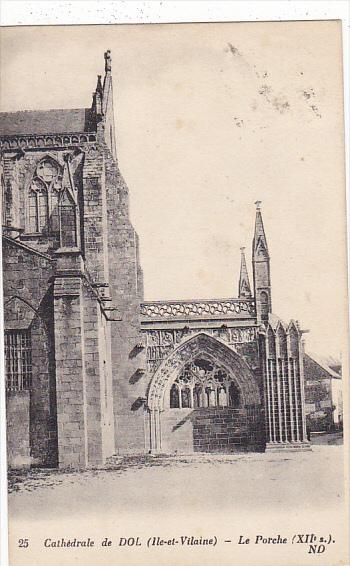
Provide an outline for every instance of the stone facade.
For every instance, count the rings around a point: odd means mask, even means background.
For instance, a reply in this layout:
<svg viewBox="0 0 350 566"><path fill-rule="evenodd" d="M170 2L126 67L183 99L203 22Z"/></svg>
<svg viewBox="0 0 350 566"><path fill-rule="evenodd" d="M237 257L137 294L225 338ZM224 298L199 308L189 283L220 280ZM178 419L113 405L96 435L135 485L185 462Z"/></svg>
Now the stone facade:
<svg viewBox="0 0 350 566"><path fill-rule="evenodd" d="M8 441L9 463L13 465L23 462L41 466L82 467L101 465L110 455L127 453L255 450L307 447L304 404L302 332L295 321L285 325L272 314L269 252L259 202L257 207L252 259L254 282L251 290L243 248L238 297L224 299L144 302L143 277L139 259L139 240L129 218L128 189L118 167L115 138L111 57L108 50L105 55L105 76L98 78L91 109L34 111L0 114L0 123L5 329Z"/></svg>

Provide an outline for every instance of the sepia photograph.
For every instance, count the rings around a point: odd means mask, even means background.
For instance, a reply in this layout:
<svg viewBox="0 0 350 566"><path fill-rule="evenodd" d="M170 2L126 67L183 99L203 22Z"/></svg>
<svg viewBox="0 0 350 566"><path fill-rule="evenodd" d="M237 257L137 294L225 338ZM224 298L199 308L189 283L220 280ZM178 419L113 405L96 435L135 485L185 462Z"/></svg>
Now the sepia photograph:
<svg viewBox="0 0 350 566"><path fill-rule="evenodd" d="M9 550L11 566L186 564L288 565L295 566L348 564L347 437L343 435L348 389L348 308L342 36L340 20L304 21L16 27L1 27L0 171L2 194L2 229L3 387L6 399Z"/></svg>

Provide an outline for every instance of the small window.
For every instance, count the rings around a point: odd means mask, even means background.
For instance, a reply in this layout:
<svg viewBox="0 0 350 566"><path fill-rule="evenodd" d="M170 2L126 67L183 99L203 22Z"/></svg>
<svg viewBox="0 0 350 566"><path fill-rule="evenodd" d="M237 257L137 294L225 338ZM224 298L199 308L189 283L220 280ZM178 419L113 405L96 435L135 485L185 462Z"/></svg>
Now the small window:
<svg viewBox="0 0 350 566"><path fill-rule="evenodd" d="M31 389L32 384L32 357L31 336L29 330L12 330L8 331L5 331L5 358L6 386L7 390L14 391L19 391Z"/></svg>

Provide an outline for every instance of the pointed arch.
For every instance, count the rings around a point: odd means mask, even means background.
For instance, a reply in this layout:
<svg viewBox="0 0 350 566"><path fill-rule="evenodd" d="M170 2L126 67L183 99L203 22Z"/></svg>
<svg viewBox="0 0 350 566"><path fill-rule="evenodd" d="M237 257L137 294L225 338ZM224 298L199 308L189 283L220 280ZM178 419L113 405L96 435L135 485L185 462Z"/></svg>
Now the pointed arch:
<svg viewBox="0 0 350 566"><path fill-rule="evenodd" d="M28 189L26 223L26 232L30 234L58 235L59 230L58 213L59 195L62 188L62 166L52 155L46 154L37 161L31 172L29 180Z"/></svg>
<svg viewBox="0 0 350 566"><path fill-rule="evenodd" d="M188 362L201 355L219 365L232 376L235 383L239 388L242 398L243 405L259 405L261 402L259 389L254 375L244 359L228 346L219 341L215 338L203 332L201 332L178 346L162 363L155 373L150 385L148 395L148 406L151 411L156 410L163 410L164 406L164 402L165 392L170 390L173 383L181 371Z"/></svg>
<svg viewBox="0 0 350 566"><path fill-rule="evenodd" d="M276 354L276 346L275 339L276 337L275 332L270 324L269 323L267 330L266 337L267 335L267 353L269 358L274 358Z"/></svg>
<svg viewBox="0 0 350 566"><path fill-rule="evenodd" d="M288 332L291 356L298 357L299 351L299 331L294 321L291 321L288 327Z"/></svg>
<svg viewBox="0 0 350 566"><path fill-rule="evenodd" d="M10 298L4 303L4 322L5 330L12 329L24 328L28 328L33 320L38 314L35 308L27 301L19 296L15 295Z"/></svg>
<svg viewBox="0 0 350 566"><path fill-rule="evenodd" d="M287 337L285 329L281 322L279 321L277 325L276 332L276 338L278 341L280 356L284 358L287 357Z"/></svg>
<svg viewBox="0 0 350 566"><path fill-rule="evenodd" d="M4 303L4 342L6 389L13 391L29 390L32 385L32 346L31 327L36 315L36 310L28 302L17 296L13 296Z"/></svg>

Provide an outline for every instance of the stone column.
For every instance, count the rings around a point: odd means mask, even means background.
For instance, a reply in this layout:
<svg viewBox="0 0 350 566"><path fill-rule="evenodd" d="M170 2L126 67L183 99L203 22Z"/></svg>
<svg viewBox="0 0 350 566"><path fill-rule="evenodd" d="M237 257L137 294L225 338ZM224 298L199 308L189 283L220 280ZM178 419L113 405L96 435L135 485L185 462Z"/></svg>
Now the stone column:
<svg viewBox="0 0 350 566"><path fill-rule="evenodd" d="M291 442L295 442L294 425L294 412L293 399L294 395L292 379L292 373L290 365L290 360L291 354L290 349L289 336L287 333L287 355L286 370L288 375L289 391L290 418L290 430Z"/></svg>
<svg viewBox="0 0 350 566"><path fill-rule="evenodd" d="M273 435L273 442L278 442L277 438L276 415L275 407L276 403L275 404L276 394L276 388L274 380L273 364L273 360L269 360L268 370L269 380L270 380L271 394L272 417Z"/></svg>
<svg viewBox="0 0 350 566"><path fill-rule="evenodd" d="M305 410L305 400L304 377L303 363L304 357L304 342L300 336L299 341L299 372L300 394L301 411L302 423L302 436L301 440L307 443L306 417Z"/></svg>
<svg viewBox="0 0 350 566"><path fill-rule="evenodd" d="M296 435L296 442L299 442L301 440L300 435L300 428L299 407L299 397L297 387L297 380L296 361L294 357L292 357L291 360L292 371L294 387L294 401L295 405Z"/></svg>
<svg viewBox="0 0 350 566"><path fill-rule="evenodd" d="M289 442L289 437L288 432L289 424L287 418L287 414L286 391L286 382L288 371L288 370L285 366L285 360L282 356L279 361L281 372L282 394L283 406L284 431L284 440L285 442Z"/></svg>
<svg viewBox="0 0 350 566"><path fill-rule="evenodd" d="M150 449L151 453L159 453L161 450L161 429L160 410L156 408L152 408L149 413L150 417L150 445L151 443Z"/></svg>
<svg viewBox="0 0 350 566"><path fill-rule="evenodd" d="M86 421L84 345L82 314L83 310L81 277L75 276L68 277L63 275L56 276L54 283L54 306L56 377L57 411L58 439L58 457L59 467L85 467L88 462L88 443Z"/></svg>
<svg viewBox="0 0 350 566"><path fill-rule="evenodd" d="M266 412L268 423L268 435L269 442L274 442L274 438L272 424L272 414L271 399L270 380L269 371L268 348L268 339L266 335L265 340L265 366L266 400Z"/></svg>
<svg viewBox="0 0 350 566"><path fill-rule="evenodd" d="M277 392L278 414L278 441L283 443L283 437L282 416L282 410L281 387L281 378L279 362L280 356L280 351L279 342L276 334L276 355L275 364L276 370Z"/></svg>

